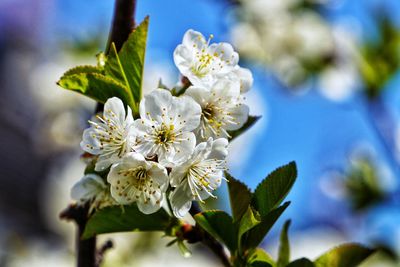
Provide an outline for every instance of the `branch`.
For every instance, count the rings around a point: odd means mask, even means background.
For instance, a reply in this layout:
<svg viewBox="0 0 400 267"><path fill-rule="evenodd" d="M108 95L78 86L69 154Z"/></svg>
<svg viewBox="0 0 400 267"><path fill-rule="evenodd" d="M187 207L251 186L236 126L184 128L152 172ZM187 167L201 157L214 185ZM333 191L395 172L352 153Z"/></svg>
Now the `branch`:
<svg viewBox="0 0 400 267"><path fill-rule="evenodd" d="M110 32L108 42L107 41L106 53L108 54L110 48L112 43L114 42L118 52L120 50L123 44L128 38L129 34L131 33L135 26L135 21L134 16L136 8L136 0L116 0L115 4L113 22Z"/></svg>
<svg viewBox="0 0 400 267"><path fill-rule="evenodd" d="M78 228L76 240L77 252L77 267L96 267L96 236L85 240L81 240L80 236L81 237L84 231L87 221L89 214L90 203L86 203L86 204L82 206L74 204L67 207L65 210L61 212L60 217L62 219L70 221L73 221L77 224Z"/></svg>
<svg viewBox="0 0 400 267"><path fill-rule="evenodd" d="M205 231L199 227L197 226L196 225L195 231L200 231L201 233L202 239L199 241L201 242L211 250L221 261L225 267L230 267L232 266L230 262L229 258L226 254L223 245ZM201 212L197 202L193 202L191 208L189 212L193 216Z"/></svg>
<svg viewBox="0 0 400 267"><path fill-rule="evenodd" d="M74 221L78 226L76 247L77 245L77 267L98 267L105 250L110 247L110 242L98 252L96 250L96 236L85 240L80 239L85 228L89 215L90 202L82 206L76 205L71 205L60 214L60 218ZM134 17L136 6L136 0L116 0L114 10L113 20L106 48L106 52L107 54L113 42L118 50L122 47L123 43L127 40L134 27ZM95 111L96 113L103 110L103 105L98 103ZM96 263L96 255L98 255L98 259Z"/></svg>
<svg viewBox="0 0 400 267"><path fill-rule="evenodd" d="M124 42L128 39L129 35L135 27L135 20L136 0L116 0L114 10L113 20L108 39L106 49L106 54L108 54L113 42L118 52L120 50ZM98 103L94 112L97 113L103 110L103 104Z"/></svg>

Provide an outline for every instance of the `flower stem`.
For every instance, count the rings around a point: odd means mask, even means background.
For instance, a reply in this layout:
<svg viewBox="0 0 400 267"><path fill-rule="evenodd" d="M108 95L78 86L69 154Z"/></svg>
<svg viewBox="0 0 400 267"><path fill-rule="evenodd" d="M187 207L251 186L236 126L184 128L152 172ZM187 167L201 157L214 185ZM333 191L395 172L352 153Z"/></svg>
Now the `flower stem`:
<svg viewBox="0 0 400 267"><path fill-rule="evenodd" d="M203 231L203 237L201 241L199 242L201 242L206 246L221 260L222 264L226 267L232 267L231 263L228 256L226 254L223 245L210 235L207 232ZM193 202L191 208L189 212L193 216L201 212L201 210L197 202Z"/></svg>

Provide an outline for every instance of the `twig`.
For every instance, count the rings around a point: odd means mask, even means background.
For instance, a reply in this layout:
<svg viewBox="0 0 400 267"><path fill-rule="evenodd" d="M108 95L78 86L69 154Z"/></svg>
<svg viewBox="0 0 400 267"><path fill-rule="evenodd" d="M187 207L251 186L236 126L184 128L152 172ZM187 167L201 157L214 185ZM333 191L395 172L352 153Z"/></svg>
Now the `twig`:
<svg viewBox="0 0 400 267"><path fill-rule="evenodd" d="M199 241L201 242L211 250L221 261L225 267L232 267L231 263L228 256L226 255L225 250L222 244L220 243L214 238L206 232L200 228L198 227L197 227L196 231L200 231L203 238ZM193 216L201 212L200 208L196 202L193 202L192 206L189 212Z"/></svg>
<svg viewBox="0 0 400 267"><path fill-rule="evenodd" d="M108 54L113 42L118 52L120 50L124 42L128 39L129 35L135 27L135 13L137 0L116 0L114 10L113 20L108 39L106 49L106 54ZM97 113L103 110L103 104L98 103L94 112Z"/></svg>
<svg viewBox="0 0 400 267"><path fill-rule="evenodd" d="M101 266L102 260L103 262L105 252L114 247L112 240L107 240L101 247L101 248L97 250L96 257L96 266Z"/></svg>
<svg viewBox="0 0 400 267"><path fill-rule="evenodd" d="M61 219L63 219L75 221L78 227L77 236L77 267L97 267L100 262L96 262L96 255L101 255L105 253L106 248L100 249L100 254L96 253L96 236L82 241L80 237L81 237L85 228L89 214L89 209L90 203L87 203L85 206L71 205L59 215ZM107 54L113 42L118 50L119 50L127 39L134 27L134 17L136 6L136 0L116 0L114 10L113 20L106 48L106 52ZM103 105L98 102L95 112L97 113L103 109ZM97 260L101 262L101 259Z"/></svg>
<svg viewBox="0 0 400 267"><path fill-rule="evenodd" d="M96 263L96 236L88 239L82 240L81 237L84 231L87 221L89 211L90 203L85 204L87 205L70 205L60 214L60 218L70 221L73 221L78 225L76 241L77 251L77 267L93 267L97 266Z"/></svg>

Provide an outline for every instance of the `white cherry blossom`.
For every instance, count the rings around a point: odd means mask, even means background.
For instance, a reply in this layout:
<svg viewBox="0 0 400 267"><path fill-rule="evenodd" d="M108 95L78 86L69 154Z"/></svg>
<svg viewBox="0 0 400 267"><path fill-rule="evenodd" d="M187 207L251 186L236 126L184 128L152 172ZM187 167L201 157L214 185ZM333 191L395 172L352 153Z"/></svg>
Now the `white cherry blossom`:
<svg viewBox="0 0 400 267"><path fill-rule="evenodd" d="M230 73L237 67L239 57L230 44L222 42L220 43L214 43L210 45L210 41L213 37L212 34L208 40L208 42L201 33L193 30L188 30L185 34L183 38L182 44L178 45L174 52L174 61L181 73L189 79L191 83L195 85L212 83L213 81Z"/></svg>
<svg viewBox="0 0 400 267"><path fill-rule="evenodd" d="M203 142L197 145L194 152L188 160L181 165L173 168L170 174L170 183L172 187L176 187L170 196L170 202L175 216L182 217L187 213L191 206L192 200L202 201L209 197L216 197L211 193L220 186L222 179L224 180L223 173L226 168L226 164L225 159L228 153L227 148L228 140L224 138L220 138L213 141L211 137L207 142Z"/></svg>
<svg viewBox="0 0 400 267"><path fill-rule="evenodd" d="M132 152L125 155L119 163L113 164L108 175L107 180L111 185L111 196L120 204L129 204L136 202L140 211L146 214L153 213L160 209L163 199L163 195L167 188L169 180L167 171L164 167L157 163L152 161L147 161L140 153Z"/></svg>
<svg viewBox="0 0 400 267"><path fill-rule="evenodd" d="M200 121L201 109L199 105L191 98L187 96L173 97L169 91L162 89L156 89L142 99L140 106L140 113L141 119L136 120L134 124L137 137L134 147L135 151L140 153L149 158L157 156L159 162L164 165L170 167L186 160L194 150L196 143L195 135L191 132L198 127Z"/></svg>
<svg viewBox="0 0 400 267"><path fill-rule="evenodd" d="M195 131L198 140L206 140L210 137L216 138L221 137L230 137L228 131L240 129L248 118L249 110L248 106L242 103L242 97L240 93L240 84L226 79L222 80L219 80L210 87L192 86L186 90L185 94L193 98L202 108L201 118L199 127Z"/></svg>
<svg viewBox="0 0 400 267"><path fill-rule="evenodd" d="M104 106L103 116L95 116L99 121L88 121L92 126L83 132L83 139L80 145L83 150L94 155L99 155L95 167L95 171L102 171L106 169L111 165L122 158L126 153L130 152L134 137L131 127L133 120L131 109L127 106L127 114L122 101L118 97L114 97L107 100Z"/></svg>
<svg viewBox="0 0 400 267"><path fill-rule="evenodd" d="M109 188L101 177L95 174L88 174L83 177L76 183L74 185L71 190L71 197L80 203L83 203L87 201L92 201L92 207L102 207L113 204L112 198L110 197Z"/></svg>

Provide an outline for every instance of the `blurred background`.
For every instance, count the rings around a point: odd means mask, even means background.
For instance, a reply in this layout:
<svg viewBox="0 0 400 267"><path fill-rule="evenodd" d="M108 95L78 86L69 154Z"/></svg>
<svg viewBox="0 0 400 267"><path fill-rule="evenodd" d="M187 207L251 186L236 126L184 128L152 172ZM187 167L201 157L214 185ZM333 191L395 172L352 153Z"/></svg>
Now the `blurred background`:
<svg viewBox="0 0 400 267"><path fill-rule="evenodd" d="M254 87L246 96L252 115L263 115L257 124L231 144L229 163L232 174L253 188L272 170L293 160L297 162L299 173L298 180L288 198L292 203L262 245L276 256L279 230L285 219L292 218L290 234L293 259L300 257L314 258L331 247L345 241L353 241L384 248L385 253L378 253L362 266L400 266L400 165L400 2L396 0L244 0L142 1L138 0L137 21L150 14L150 25L145 70L145 93L155 88L160 77L165 84L172 86L179 80L179 74L173 63L173 51L187 29L192 28L206 35L214 34L216 41L230 41L240 54L240 65L251 69L255 79ZM95 102L57 87L55 83L65 70L80 64L96 64L95 55L104 49L112 17L113 0L0 0L0 266L74 266L74 225L58 219L59 212L70 203L69 189L82 176L84 165L79 158L81 133L94 110ZM160 234L132 233L106 236L115 241L115 248L107 252L104 266L219 266L212 255L202 247L190 247L194 251L192 259L184 259L175 246L164 248L169 238L160 238ZM225 185L219 191L218 208L229 210Z"/></svg>

